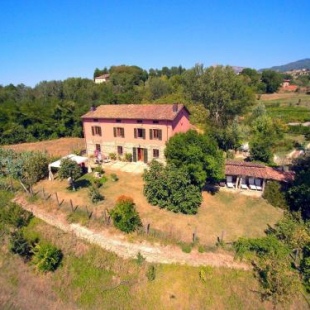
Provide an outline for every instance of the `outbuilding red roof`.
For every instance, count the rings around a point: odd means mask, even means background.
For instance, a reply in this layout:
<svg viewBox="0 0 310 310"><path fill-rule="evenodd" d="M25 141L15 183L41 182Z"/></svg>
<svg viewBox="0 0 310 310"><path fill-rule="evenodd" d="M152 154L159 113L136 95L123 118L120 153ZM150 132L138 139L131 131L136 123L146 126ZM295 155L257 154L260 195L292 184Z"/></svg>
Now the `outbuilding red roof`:
<svg viewBox="0 0 310 310"><path fill-rule="evenodd" d="M225 175L240 176L245 176L264 179L280 181L281 182L288 182L293 180L294 176L293 172L283 172L278 170L274 168L268 167L264 165L250 162L236 161L227 161L225 165Z"/></svg>
<svg viewBox="0 0 310 310"><path fill-rule="evenodd" d="M181 104L123 104L118 105L102 105L91 111L82 116L83 119L91 118L112 119L136 119L161 120L174 120L179 113L184 109L189 113L185 106Z"/></svg>

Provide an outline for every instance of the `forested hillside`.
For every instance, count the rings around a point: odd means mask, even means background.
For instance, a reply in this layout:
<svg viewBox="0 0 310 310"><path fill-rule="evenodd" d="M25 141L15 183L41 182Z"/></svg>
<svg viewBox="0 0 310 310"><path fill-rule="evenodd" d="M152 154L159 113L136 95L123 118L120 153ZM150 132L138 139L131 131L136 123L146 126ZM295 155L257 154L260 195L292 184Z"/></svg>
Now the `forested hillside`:
<svg viewBox="0 0 310 310"><path fill-rule="evenodd" d="M104 73L109 74L109 80L101 84L95 84L93 80L80 78L69 78L63 81L42 81L32 88L23 84L15 85L0 86L0 144L9 144L65 137L82 137L81 116L93 105L106 104L173 103L177 102L185 104L192 113L192 123L205 125L213 125L209 127L221 129L215 135L221 144L227 144L228 129L236 117L245 114L254 103L254 93L276 92L282 81L282 77L279 73L268 71L260 73L252 69L244 69L239 76L229 67L215 67L205 68L201 65L197 65L193 68L186 70L180 66L168 68L144 70L136 66L127 66L123 65L94 70L94 77Z"/></svg>

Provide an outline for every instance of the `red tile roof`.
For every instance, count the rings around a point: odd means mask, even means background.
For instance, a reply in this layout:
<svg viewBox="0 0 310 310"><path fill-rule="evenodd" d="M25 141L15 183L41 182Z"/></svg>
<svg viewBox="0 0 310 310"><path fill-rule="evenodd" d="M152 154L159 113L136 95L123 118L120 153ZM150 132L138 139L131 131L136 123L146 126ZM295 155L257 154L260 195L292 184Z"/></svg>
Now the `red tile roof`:
<svg viewBox="0 0 310 310"><path fill-rule="evenodd" d="M185 106L181 104L147 104L149 105L141 104L122 104L120 105L102 105L98 107L93 111L90 111L81 117L84 119L90 118L117 119L136 119L161 120L174 120L183 108L189 113Z"/></svg>
<svg viewBox="0 0 310 310"><path fill-rule="evenodd" d="M110 77L110 74L105 74L95 77L95 79L106 79Z"/></svg>
<svg viewBox="0 0 310 310"><path fill-rule="evenodd" d="M249 162L227 161L225 167L225 175L241 176L245 176L264 179L273 180L284 182L292 181L295 175L291 172L285 172L279 171L273 168L265 166L261 164L253 163Z"/></svg>

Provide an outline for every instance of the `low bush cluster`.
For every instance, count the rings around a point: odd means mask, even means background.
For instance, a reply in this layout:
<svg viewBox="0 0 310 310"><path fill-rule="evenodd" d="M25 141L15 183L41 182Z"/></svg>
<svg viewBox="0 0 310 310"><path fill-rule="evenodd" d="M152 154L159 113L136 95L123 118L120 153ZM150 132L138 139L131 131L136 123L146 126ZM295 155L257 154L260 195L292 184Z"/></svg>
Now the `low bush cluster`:
<svg viewBox="0 0 310 310"><path fill-rule="evenodd" d="M139 214L136 210L134 202L132 198L130 197L124 196L120 196L117 200L115 207L110 211L110 214L113 221L114 226L121 230L122 231L128 233L132 232L136 230L143 225L142 224Z"/></svg>
<svg viewBox="0 0 310 310"><path fill-rule="evenodd" d="M29 224L33 216L30 212L24 210L16 204L11 203L7 203L2 207L0 209L0 222L3 226L7 227L6 232L10 234L9 243L9 248L11 252L18 255L23 258L24 262L31 262L31 264L35 265L38 270L42 272L55 271L61 262L63 256L62 251L50 244L42 243L37 239L31 240L25 237L22 229Z"/></svg>

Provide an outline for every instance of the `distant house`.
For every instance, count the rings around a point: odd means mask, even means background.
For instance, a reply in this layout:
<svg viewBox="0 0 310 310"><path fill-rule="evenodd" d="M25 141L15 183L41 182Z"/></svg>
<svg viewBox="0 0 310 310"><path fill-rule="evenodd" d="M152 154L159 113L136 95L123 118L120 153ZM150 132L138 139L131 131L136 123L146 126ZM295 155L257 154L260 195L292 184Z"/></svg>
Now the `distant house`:
<svg viewBox="0 0 310 310"><path fill-rule="evenodd" d="M278 170L261 164L249 162L237 161L227 161L225 165L225 169L226 183L227 187L238 189L244 189L257 190L264 191L265 186L267 181L271 180L286 183L293 181L294 174L290 172L283 172Z"/></svg>
<svg viewBox="0 0 310 310"><path fill-rule="evenodd" d="M103 74L103 75L96 77L95 77L94 81L96 84L100 84L108 81L110 76L110 74Z"/></svg>
<svg viewBox="0 0 310 310"><path fill-rule="evenodd" d="M102 105L90 111L82 116L84 135L86 142L86 147L88 156L92 155L99 152L103 156L108 156L112 153L121 159L126 157L126 154L131 154L133 161L150 162L153 158L164 162L164 151L166 142L175 134L179 132L185 132L190 129L189 112L185 106L181 104L155 104L149 105L130 104L126 105Z"/></svg>
<svg viewBox="0 0 310 310"><path fill-rule="evenodd" d="M293 92L297 90L298 86L296 85L292 85L290 84L290 80L288 79L284 80L283 79L282 85L282 89L285 91Z"/></svg>
<svg viewBox="0 0 310 310"><path fill-rule="evenodd" d="M286 87L290 86L290 80L289 79L285 79L284 81L283 79L282 86L284 88L288 88Z"/></svg>

